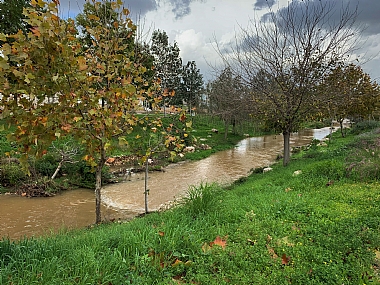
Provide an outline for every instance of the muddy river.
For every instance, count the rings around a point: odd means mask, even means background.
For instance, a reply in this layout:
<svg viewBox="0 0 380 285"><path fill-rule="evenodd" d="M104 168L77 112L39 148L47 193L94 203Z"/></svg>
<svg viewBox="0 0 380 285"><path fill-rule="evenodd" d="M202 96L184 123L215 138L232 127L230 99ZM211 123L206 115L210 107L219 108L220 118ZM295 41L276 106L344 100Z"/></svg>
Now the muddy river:
<svg viewBox="0 0 380 285"><path fill-rule="evenodd" d="M282 152L283 144L282 135L269 135L271 136L254 137L243 140L233 149L220 152L200 161L190 162L184 162L166 167L165 172L155 172L149 173L148 185L149 191L149 210L156 210L162 205L185 194L189 186L215 182L227 184L243 176L247 176L252 168L267 166L273 163L277 155ZM0 237L8 237L12 239L42 235L61 230L88 226L95 222L95 200L93 191L86 189L66 191L53 197L45 198L27 198L6 194L0 195ZM110 220L131 218L144 211L144 174L132 174L129 180L124 182L106 186L102 191L103 207L102 211L103 219ZM291 147L309 144L313 138L321 139L329 134L329 128L314 130L305 130L291 135Z"/></svg>

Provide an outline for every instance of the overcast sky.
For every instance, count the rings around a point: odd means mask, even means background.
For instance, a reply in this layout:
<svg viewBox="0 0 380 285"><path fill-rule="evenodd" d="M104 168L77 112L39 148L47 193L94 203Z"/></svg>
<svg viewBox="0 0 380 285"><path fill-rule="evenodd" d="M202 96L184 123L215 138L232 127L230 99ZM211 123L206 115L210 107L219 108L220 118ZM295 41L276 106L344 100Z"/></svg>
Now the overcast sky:
<svg viewBox="0 0 380 285"><path fill-rule="evenodd" d="M170 42L176 41L180 47L183 63L194 60L206 80L212 78L212 72L207 62L214 64L220 60L215 50L215 42L221 44L230 42L239 30L239 25L245 27L251 18L259 19L268 12L268 4L276 8L286 6L292 0L123 0L125 7L130 9L132 19L136 20L138 15L144 24L145 30L154 30L159 29L167 32ZM358 4L360 13L357 22L367 26L362 36L366 39L362 52L367 54L366 58L372 59L363 66L365 71L370 74L371 78L380 83L380 0L326 0L342 3L350 3L353 8ZM82 11L84 0L60 0L61 6L61 15L66 18L75 16Z"/></svg>

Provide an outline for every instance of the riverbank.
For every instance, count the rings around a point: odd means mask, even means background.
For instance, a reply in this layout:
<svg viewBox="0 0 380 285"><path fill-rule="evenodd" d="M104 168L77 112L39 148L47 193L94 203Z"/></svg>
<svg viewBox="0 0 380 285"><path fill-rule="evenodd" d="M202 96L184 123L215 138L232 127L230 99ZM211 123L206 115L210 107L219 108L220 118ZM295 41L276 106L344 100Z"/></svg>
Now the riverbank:
<svg viewBox="0 0 380 285"><path fill-rule="evenodd" d="M156 211L172 204L167 202L175 200L184 195L191 185L197 185L216 182L225 185L229 185L234 181L247 176L254 169L263 168L275 162L276 158L281 152L283 148L283 140L281 135L267 135L247 138L241 141L233 148L215 153L205 159L175 163L165 167L165 171L149 171L148 187L149 191L148 202L148 211ZM18 239L24 237L38 236L47 232L55 232L64 227L69 228L83 228L94 223L94 197L93 190L81 188L70 191L63 191L53 197L25 199L25 197L10 195L0 197L0 237L8 236L12 239ZM102 200L106 210L102 209L102 217L103 221L130 219L145 212L144 194L145 182L145 172L133 173L123 182L106 185L102 190ZM292 148L309 145L313 138L320 139L331 133L329 128L315 129L308 129L292 135L291 142ZM113 165L115 170L119 169L119 165Z"/></svg>
<svg viewBox="0 0 380 285"><path fill-rule="evenodd" d="M376 167L379 162L379 131L358 135L353 133L342 139L337 132L328 146L311 145L309 149L293 156L290 165L285 168L278 164L272 165L273 171L256 173L226 188L204 184L191 190L187 203L163 212L150 214L127 223L101 225L90 229L66 232L53 236L12 242L5 240L0 243L1 263L0 284L234 284L379 284L380 249L380 216L379 171Z"/></svg>
<svg viewBox="0 0 380 285"><path fill-rule="evenodd" d="M95 176L91 168L82 159L84 155L78 142L69 137L64 139L58 140L53 148L49 148L47 154L38 159L31 157L30 164L30 176L25 174L18 160L16 143L8 142L6 138L12 131L12 129L0 131L0 193L12 193L27 197L44 197L54 195L64 190L69 190L75 188L85 188L94 189ZM178 155L173 160L169 159L170 154L165 152L159 153L151 157L150 171L162 171L164 167L171 163L187 160L200 160L216 152L232 148L247 135L251 136L263 134L258 127L247 124L241 127L238 133L234 133L231 128L226 139L220 130L224 130L224 124L219 118L206 115L199 115L193 119L193 126L190 137L191 147ZM126 173L131 170L135 172L145 171L145 166L141 164L141 159L131 149L120 147L116 141L109 154L110 158L103 172L102 179L105 184L111 184L122 180ZM62 156L56 150L76 153L67 162L63 164L53 182L50 178L57 169ZM126 137L126 141L133 141L135 134Z"/></svg>

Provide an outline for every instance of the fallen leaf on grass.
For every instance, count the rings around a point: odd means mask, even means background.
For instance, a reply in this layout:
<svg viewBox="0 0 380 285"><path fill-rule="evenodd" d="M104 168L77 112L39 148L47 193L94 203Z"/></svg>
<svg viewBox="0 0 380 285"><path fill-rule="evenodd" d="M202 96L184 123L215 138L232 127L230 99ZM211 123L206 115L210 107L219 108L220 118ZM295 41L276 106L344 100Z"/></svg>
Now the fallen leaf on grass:
<svg viewBox="0 0 380 285"><path fill-rule="evenodd" d="M211 248L214 244L215 245L221 246L224 249L227 243L227 241L222 239L220 236L217 236L215 240L212 242L210 244Z"/></svg>
<svg viewBox="0 0 380 285"><path fill-rule="evenodd" d="M248 243L252 245L255 245L256 241L256 240L247 239Z"/></svg>
<svg viewBox="0 0 380 285"><path fill-rule="evenodd" d="M282 256L282 257L281 261L282 265L288 265L288 264L290 261L290 257L288 256L286 256L285 252Z"/></svg>
<svg viewBox="0 0 380 285"><path fill-rule="evenodd" d="M178 259L176 259L174 263L173 262L172 266L175 267L179 265L184 263L180 260Z"/></svg>
<svg viewBox="0 0 380 285"><path fill-rule="evenodd" d="M294 243L290 242L288 237L286 236L280 239L278 239L276 243L279 245L285 245L291 247L295 246L294 245Z"/></svg>
<svg viewBox="0 0 380 285"><path fill-rule="evenodd" d="M207 252L211 250L214 245L216 245L222 247L223 250L227 244L227 238L226 236L223 240L220 236L217 236L214 241L213 241L209 243L204 243L202 246L202 250L203 252Z"/></svg>
<svg viewBox="0 0 380 285"><path fill-rule="evenodd" d="M204 243L202 246L202 251L205 253L211 250L212 249L210 245L208 243Z"/></svg>
<svg viewBox="0 0 380 285"><path fill-rule="evenodd" d="M278 256L275 252L274 248L273 248L268 245L266 245L267 248L269 253L272 258L273 259L277 259L278 257Z"/></svg>
<svg viewBox="0 0 380 285"><path fill-rule="evenodd" d="M300 228L295 225L293 225L292 228L293 231L300 231Z"/></svg>

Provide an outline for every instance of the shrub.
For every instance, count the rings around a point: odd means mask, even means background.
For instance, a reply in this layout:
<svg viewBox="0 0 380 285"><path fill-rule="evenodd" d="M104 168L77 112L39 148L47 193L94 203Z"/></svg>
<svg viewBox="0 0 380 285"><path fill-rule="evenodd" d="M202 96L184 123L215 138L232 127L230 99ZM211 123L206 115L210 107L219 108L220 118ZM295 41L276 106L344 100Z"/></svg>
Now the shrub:
<svg viewBox="0 0 380 285"><path fill-rule="evenodd" d="M355 180L368 181L380 178L380 139L377 134L373 132L370 132L365 134L359 135L357 140L354 141L351 145L352 148L345 161L346 167L347 176Z"/></svg>
<svg viewBox="0 0 380 285"><path fill-rule="evenodd" d="M81 161L74 163L68 163L63 165L61 171L66 174L70 178L70 182L75 185L87 188L93 188L95 184L95 173L89 165L85 161L81 160ZM111 178L108 167L104 167L102 171L102 183L108 183Z"/></svg>
<svg viewBox="0 0 380 285"><path fill-rule="evenodd" d="M350 133L356 135L362 133L366 131L369 131L380 127L380 122L376 121L368 120L370 121L363 121L355 123L351 129L350 128Z"/></svg>
<svg viewBox="0 0 380 285"><path fill-rule="evenodd" d="M27 177L26 175L19 164L11 163L0 164L0 184L5 187L13 187L20 183L21 182L25 181Z"/></svg>
<svg viewBox="0 0 380 285"><path fill-rule="evenodd" d="M51 177L54 173L58 165L58 163L53 155L46 155L41 158L35 161L35 168L37 172L37 173L42 174L40 175Z"/></svg>

